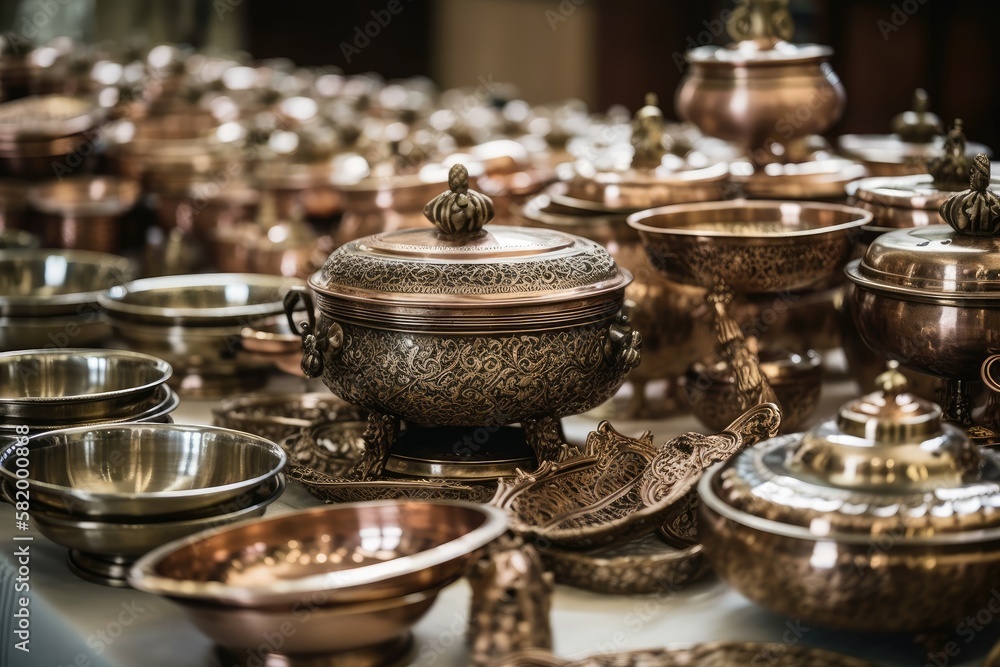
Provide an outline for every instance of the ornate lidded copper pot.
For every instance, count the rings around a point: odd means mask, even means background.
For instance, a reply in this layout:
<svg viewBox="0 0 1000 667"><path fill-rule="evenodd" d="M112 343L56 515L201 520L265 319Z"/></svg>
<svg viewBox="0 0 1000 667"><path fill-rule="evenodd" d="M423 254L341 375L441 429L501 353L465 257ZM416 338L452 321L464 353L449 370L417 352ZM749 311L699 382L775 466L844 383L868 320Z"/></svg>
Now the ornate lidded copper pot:
<svg viewBox="0 0 1000 667"><path fill-rule="evenodd" d="M981 363L1000 346L997 339L1000 323L1000 197L990 189L990 162L984 154L977 155L971 174L971 189L955 193L941 206L941 216L948 224L890 231L871 242L864 258L849 263L846 274L855 284L852 300L854 321L864 342L878 353L916 371L947 379L949 384L944 406L946 418L967 426L972 424L969 382L979 380ZM997 410L990 411L986 425L996 427Z"/></svg>
<svg viewBox="0 0 1000 667"><path fill-rule="evenodd" d="M864 631L909 632L954 628L966 615L980 609L984 595L1000 577L1000 456L975 446L960 430L944 423L942 408L907 392L905 377L893 369L878 378L883 390L847 403L836 418L808 432L783 436L756 445L704 474L698 486L701 506L697 533L714 570L742 594L770 609L810 624Z"/></svg>
<svg viewBox="0 0 1000 667"><path fill-rule="evenodd" d="M303 370L309 377L320 377L335 394L373 412L365 449L376 467L382 464L401 419L414 426L496 426L513 423L543 422L589 410L611 397L638 363L641 340L621 312L631 274L619 268L605 249L590 240L556 231L506 227L482 228L493 216L491 199L468 188L468 172L459 164L449 172L449 189L427 204L424 213L438 228L401 230L366 237L339 247L308 283L318 302L319 319L293 328L303 333ZM298 297L304 297L312 314L310 291L291 291L285 305L291 323ZM373 433L388 435L375 442Z"/></svg>
<svg viewBox="0 0 1000 667"><path fill-rule="evenodd" d="M726 27L734 41L729 47L702 46L688 52L686 58L691 68L676 92L676 108L681 117L694 123L706 134L732 141L745 148L750 162L734 163L732 173L749 196L804 199L843 197L843 185L866 174L862 164L834 155L817 136L833 125L842 115L847 99L844 88L830 64L832 49L823 45L789 43L794 28L786 0L740 0Z"/></svg>
<svg viewBox="0 0 1000 667"><path fill-rule="evenodd" d="M888 177L926 174L926 162L935 158L944 146L943 126L940 118L929 110L930 102L926 91L918 88L914 93L912 109L896 115L890 123L892 134L874 135L847 134L839 136L838 145L841 154L861 161L873 177ZM991 154L988 148L980 144L969 144L966 148L966 155L970 160L980 152Z"/></svg>

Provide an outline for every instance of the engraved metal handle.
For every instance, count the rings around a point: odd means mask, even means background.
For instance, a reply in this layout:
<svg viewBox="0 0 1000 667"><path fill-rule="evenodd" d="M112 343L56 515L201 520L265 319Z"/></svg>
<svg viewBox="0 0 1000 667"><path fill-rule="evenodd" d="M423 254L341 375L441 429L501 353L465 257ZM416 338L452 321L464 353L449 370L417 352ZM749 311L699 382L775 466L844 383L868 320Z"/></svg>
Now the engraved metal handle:
<svg viewBox="0 0 1000 667"><path fill-rule="evenodd" d="M639 365L641 358L642 339L640 334L631 327L625 308L616 315L609 329L604 351L606 359L613 364L622 368L627 372Z"/></svg>
<svg viewBox="0 0 1000 667"><path fill-rule="evenodd" d="M300 365L302 371L308 378L316 378L322 375L324 367L324 356L329 352L334 354L339 353L343 342L343 331L339 324L333 322L326 330L317 331L313 297L307 288L300 286L291 287L284 299L284 309L290 328L302 337L303 356ZM307 318L306 322L296 323L293 315L300 299L305 306Z"/></svg>

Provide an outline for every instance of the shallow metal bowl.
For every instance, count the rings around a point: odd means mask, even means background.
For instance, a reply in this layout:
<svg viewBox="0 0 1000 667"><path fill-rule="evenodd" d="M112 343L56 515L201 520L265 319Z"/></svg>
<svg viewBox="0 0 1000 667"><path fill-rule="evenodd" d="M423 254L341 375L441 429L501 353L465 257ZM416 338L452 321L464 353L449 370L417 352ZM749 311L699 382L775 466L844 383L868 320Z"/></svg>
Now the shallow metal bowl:
<svg viewBox="0 0 1000 667"><path fill-rule="evenodd" d="M286 623L293 622L296 629L272 655L267 664L274 658L289 658L288 663L275 660L274 664L296 664L294 657L336 654L328 664L397 664L392 658L399 648L404 652L409 646L408 630L430 609L438 596L439 587L403 596L357 603L324 605L316 601L324 598L305 596L300 604L276 607L246 608L178 601L195 626L220 646L241 650L239 654L245 655L245 650L255 651L261 644L261 637ZM344 654L367 648L390 662L351 662ZM303 613L309 613L308 622L303 621Z"/></svg>
<svg viewBox="0 0 1000 667"><path fill-rule="evenodd" d="M444 585L460 576L472 554L502 534L508 526L504 511L484 505L453 501L378 501L312 508L239 525L165 545L141 558L129 574L131 584L141 590L174 598L253 607L294 604L305 596L322 592L329 603L363 602L401 596Z"/></svg>
<svg viewBox="0 0 1000 667"><path fill-rule="evenodd" d="M57 349L53 348L0 353L0 422L18 418L29 426L35 423L85 422L96 419L117 419L135 416L155 407L157 390L172 376L172 368L166 361L149 355L117 350L83 349Z"/></svg>
<svg viewBox="0 0 1000 667"><path fill-rule="evenodd" d="M855 237L861 233L859 228L872 222L872 214L864 210L835 204L785 201L738 201L667 206L643 211L628 217L628 224L637 230L653 265L670 280L684 284L711 287L721 281L740 294L766 293L787 290L802 290L825 284L836 277L849 257Z"/></svg>
<svg viewBox="0 0 1000 667"><path fill-rule="evenodd" d="M112 318L161 325L206 326L222 326L232 324L251 326L262 322L265 318L282 314L284 294L294 286L303 284L299 280L259 274L232 274L221 273L181 276L168 276L138 280L114 288L98 300Z"/></svg>
<svg viewBox="0 0 1000 667"><path fill-rule="evenodd" d="M141 412L125 417L112 418L99 416L89 420L68 420L60 422L31 422L25 425L24 420L17 418L0 419L0 435L16 435L18 429L28 426L30 434L37 434L62 429L87 426L106 425L126 423L141 423L160 422L179 407L180 398L167 384L158 387L153 397L148 403L151 407Z"/></svg>
<svg viewBox="0 0 1000 667"><path fill-rule="evenodd" d="M262 516L269 505L280 497L285 487L284 476L279 476L268 484L255 491L249 491L216 506L214 511L189 518L147 521L110 521L83 519L51 511L32 511L32 521L43 535L63 547L91 556L135 558L161 545L195 533L245 519Z"/></svg>
<svg viewBox="0 0 1000 667"><path fill-rule="evenodd" d="M128 260L123 257L104 253L77 250L20 249L16 250L0 250L0 316L32 316L66 314L77 315L97 302L98 296L110 288L131 280L133 276Z"/></svg>
<svg viewBox="0 0 1000 667"><path fill-rule="evenodd" d="M28 481L32 500L68 513L90 517L147 517L184 514L224 504L266 483L280 473L287 458L275 443L241 432L209 427L169 424L120 424L107 426L92 426L55 431L31 437L28 442L30 464ZM0 453L0 473L9 481L15 481L16 445Z"/></svg>

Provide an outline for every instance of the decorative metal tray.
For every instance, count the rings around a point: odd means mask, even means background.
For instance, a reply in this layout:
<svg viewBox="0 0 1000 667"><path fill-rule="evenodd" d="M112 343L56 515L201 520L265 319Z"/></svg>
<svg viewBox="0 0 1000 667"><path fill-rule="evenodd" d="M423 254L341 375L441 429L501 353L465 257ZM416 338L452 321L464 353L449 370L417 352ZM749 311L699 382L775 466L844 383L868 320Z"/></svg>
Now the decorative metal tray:
<svg viewBox="0 0 1000 667"><path fill-rule="evenodd" d="M583 451L566 446L554 460L544 461L534 473L519 471L515 478L501 480L493 504L509 510L512 531L525 537L568 549L592 549L634 539L659 527L673 504L683 499L695 486L703 469L718 461L727 459L744 448L776 434L780 420L780 411L772 404L762 404L749 409L727 429L715 436L684 432L657 449L648 431L638 439L622 436L605 420L589 435Z"/></svg>

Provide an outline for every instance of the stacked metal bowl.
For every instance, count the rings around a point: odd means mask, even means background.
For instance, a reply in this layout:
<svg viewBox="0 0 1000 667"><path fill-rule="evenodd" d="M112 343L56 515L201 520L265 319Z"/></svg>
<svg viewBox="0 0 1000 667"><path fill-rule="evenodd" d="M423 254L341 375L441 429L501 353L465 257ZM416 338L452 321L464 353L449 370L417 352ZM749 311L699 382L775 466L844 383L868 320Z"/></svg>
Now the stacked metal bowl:
<svg viewBox="0 0 1000 667"><path fill-rule="evenodd" d="M166 383L173 373L170 365L161 359L143 354L113 350L69 349L36 349L13 352L0 353L0 438L72 427L131 422L166 422L180 400Z"/></svg>
<svg viewBox="0 0 1000 667"><path fill-rule="evenodd" d="M54 175L63 176L88 166L94 153L91 134L100 123L105 113L102 108L85 98L59 95L30 97L0 104L0 175L17 178L50 178Z"/></svg>
<svg viewBox="0 0 1000 667"><path fill-rule="evenodd" d="M0 250L0 351L45 347L85 346L98 344L110 336L111 331L97 301L101 293L132 278L129 262L124 257L88 251L23 249Z"/></svg>
<svg viewBox="0 0 1000 667"><path fill-rule="evenodd" d="M241 334L244 328L264 326L276 322L283 311L283 299L287 291L302 282L297 280L257 274L201 274L186 276L170 276L138 280L114 288L100 298L100 303L106 310L116 338L127 348L160 356L169 361L179 373L173 385L187 395L215 396L226 395L235 388L247 389L264 384L270 367L270 361L244 355L241 350Z"/></svg>
<svg viewBox="0 0 1000 667"><path fill-rule="evenodd" d="M285 633L282 645L267 647L266 664L357 664L394 664L410 647L410 628L431 607L440 589L462 575L474 553L504 533L507 523L504 511L490 506L456 502L381 501L312 508L192 536L156 549L137 561L128 576L133 587L166 597L181 605L194 624L219 645L228 648L242 665L260 648L262 635L295 621L296 633Z"/></svg>
<svg viewBox="0 0 1000 667"><path fill-rule="evenodd" d="M28 502L33 525L50 540L69 549L69 568L84 579L113 586L126 587L125 574L133 561L146 552L165 543L202 530L246 518L258 517L283 493L285 455L277 445L259 437L225 429L167 424L111 424L53 431L13 441L0 454L0 479L5 497L14 502Z"/></svg>

